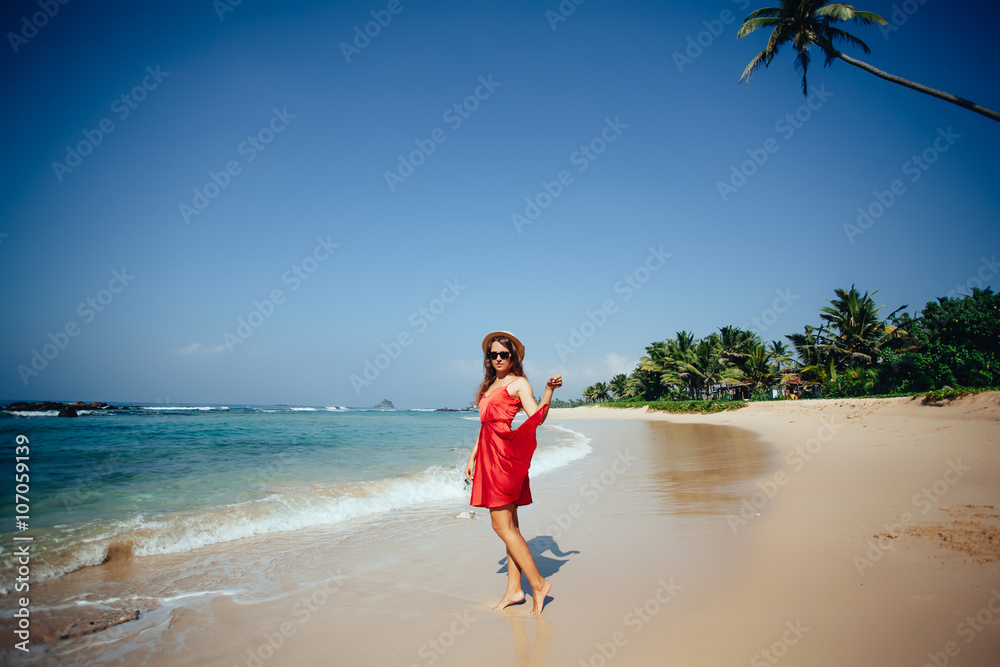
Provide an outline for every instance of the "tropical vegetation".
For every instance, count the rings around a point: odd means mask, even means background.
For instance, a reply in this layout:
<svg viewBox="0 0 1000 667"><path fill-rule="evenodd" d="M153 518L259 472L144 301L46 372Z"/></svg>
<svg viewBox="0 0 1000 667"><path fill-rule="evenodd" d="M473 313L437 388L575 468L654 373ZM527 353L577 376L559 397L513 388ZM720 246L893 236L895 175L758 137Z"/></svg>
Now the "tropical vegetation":
<svg viewBox="0 0 1000 667"><path fill-rule="evenodd" d="M947 397L959 390L1000 386L1000 296L989 289L973 289L970 295L940 298L926 304L919 313L906 314L904 305L883 316L874 298L878 290L861 293L854 287L838 290L818 314L819 324L785 336L788 341L765 341L755 332L727 325L701 339L687 331L677 332L673 338L651 343L631 373L614 375L608 382L597 382L583 390L584 402L629 405L652 402L767 400L776 398L843 397L941 392Z"/></svg>
<svg viewBox="0 0 1000 667"><path fill-rule="evenodd" d="M808 93L807 74L812 57L810 48L816 46L825 58L825 66L829 67L834 60L838 59L883 79L949 102L970 110L996 121L1000 121L1000 113L965 99L883 71L867 63L839 51L838 44L845 44L859 48L867 55L871 50L861 39L835 26L833 22L848 21L863 25L888 25L884 18L872 12L855 10L851 5L836 3L824 4L823 0L783 0L779 7L766 7L752 12L745 19L737 35L741 39L759 29L772 29L767 44L747 65L740 79L749 82L753 73L761 66L767 67L784 45L789 45L796 52L795 66L801 72L803 95Z"/></svg>

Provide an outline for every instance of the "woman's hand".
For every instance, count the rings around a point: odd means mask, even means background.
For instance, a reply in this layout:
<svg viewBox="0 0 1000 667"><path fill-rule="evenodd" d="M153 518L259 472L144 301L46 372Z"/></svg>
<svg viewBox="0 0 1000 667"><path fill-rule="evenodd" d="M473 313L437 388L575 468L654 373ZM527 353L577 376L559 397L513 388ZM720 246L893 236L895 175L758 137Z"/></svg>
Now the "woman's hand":
<svg viewBox="0 0 1000 667"><path fill-rule="evenodd" d="M465 470L465 474L466 478L470 483L473 481L474 469L474 462L470 461L467 466Z"/></svg>
<svg viewBox="0 0 1000 667"><path fill-rule="evenodd" d="M557 375L550 378L549 379L546 386L548 389L553 390L559 388L562 384L562 380L561 375Z"/></svg>

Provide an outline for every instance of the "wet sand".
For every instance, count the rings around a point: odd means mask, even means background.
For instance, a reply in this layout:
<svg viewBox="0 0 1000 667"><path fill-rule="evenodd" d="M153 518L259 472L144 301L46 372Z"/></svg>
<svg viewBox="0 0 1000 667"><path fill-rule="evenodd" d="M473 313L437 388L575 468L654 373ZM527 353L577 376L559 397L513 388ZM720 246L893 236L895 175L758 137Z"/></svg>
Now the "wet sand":
<svg viewBox="0 0 1000 667"><path fill-rule="evenodd" d="M1000 394L993 392L967 398L943 407L922 406L909 398L756 403L736 412L708 415L619 414L619 418L641 418L683 423L740 425L776 447L777 468L759 479L744 505L726 519L738 534L750 534L749 542L741 546L738 564L719 579L698 608L652 622L621 656L620 664L749 665L969 665L996 666L1000 655ZM595 407L580 417L605 418L605 410Z"/></svg>
<svg viewBox="0 0 1000 667"><path fill-rule="evenodd" d="M529 617L530 602L493 612L507 580L502 548L483 509L471 519L457 517L471 508L460 503L433 503L355 522L350 532L334 527L275 534L174 556L145 558L83 570L43 588L43 597L68 600L83 590L107 600L117 591L154 587L157 597L198 589L203 595L174 600L129 622L83 637L57 641L30 664L175 665L548 665L749 664L830 665L934 664L995 665L1000 651L1000 397L987 393L938 409L907 399L768 403L716 415L668 415L593 407L552 411L548 424L562 424L591 437L592 455L532 481L535 504L521 509L521 526L543 575L554 584L542 618ZM192 575L187 583L156 579L169 563L162 559L187 559ZM238 589L245 578L270 595L248 597Z"/></svg>

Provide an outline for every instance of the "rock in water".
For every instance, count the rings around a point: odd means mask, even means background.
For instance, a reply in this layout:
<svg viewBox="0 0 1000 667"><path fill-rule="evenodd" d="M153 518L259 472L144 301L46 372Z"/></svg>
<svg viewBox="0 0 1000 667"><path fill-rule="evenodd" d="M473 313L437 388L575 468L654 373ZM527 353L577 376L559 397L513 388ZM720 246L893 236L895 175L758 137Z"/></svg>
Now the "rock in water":
<svg viewBox="0 0 1000 667"><path fill-rule="evenodd" d="M91 634L105 630L110 627L138 619L140 615L140 610L128 611L114 612L92 621L86 622L82 621L75 623L60 634L60 639L67 639Z"/></svg>

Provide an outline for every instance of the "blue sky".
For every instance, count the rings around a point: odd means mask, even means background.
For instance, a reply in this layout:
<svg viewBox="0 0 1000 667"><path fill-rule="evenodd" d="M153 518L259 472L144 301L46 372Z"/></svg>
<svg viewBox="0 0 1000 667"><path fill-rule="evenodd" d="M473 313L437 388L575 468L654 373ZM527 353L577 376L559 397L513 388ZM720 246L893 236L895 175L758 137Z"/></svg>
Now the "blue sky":
<svg viewBox="0 0 1000 667"><path fill-rule="evenodd" d="M480 339L491 329L512 329L526 345L526 367L537 392L553 373L564 374L563 398L578 397L585 386L632 368L648 344L686 328L701 337L725 325L755 324L766 340L813 325L836 287L875 291L886 313L906 303L911 311L994 272L1000 240L996 155L1000 154L1000 123L876 78L839 61L826 70L817 54L809 76L814 93L805 99L789 52L743 86L738 77L767 36L734 37L750 2L585 2L555 21L560 2L281 2L68 3L48 18L37 1L7 3L2 11L3 149L0 231L2 307L0 398L244 404L372 405L387 397L400 407L464 406L481 377ZM870 44L872 55L849 52L883 69L1000 109L1000 89L991 33L1000 9L979 5L973 22L945 2L860 5L891 20L892 28L844 26ZM858 227L859 207L873 216Z"/></svg>

